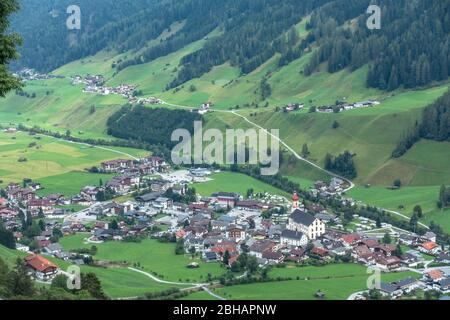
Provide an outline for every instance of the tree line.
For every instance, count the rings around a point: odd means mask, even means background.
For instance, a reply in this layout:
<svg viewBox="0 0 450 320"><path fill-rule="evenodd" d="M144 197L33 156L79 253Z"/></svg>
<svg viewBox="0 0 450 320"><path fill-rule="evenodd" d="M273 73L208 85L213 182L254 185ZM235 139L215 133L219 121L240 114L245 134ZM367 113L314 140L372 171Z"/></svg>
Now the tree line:
<svg viewBox="0 0 450 320"><path fill-rule="evenodd" d="M427 106L423 111L420 123L416 122L414 126L406 131L401 138L393 152L391 157L398 158L404 154L417 142L422 138L438 141L448 141L450 138L450 89L443 96L439 98L433 103Z"/></svg>
<svg viewBox="0 0 450 320"><path fill-rule="evenodd" d="M184 110L171 110L164 108L159 108L153 109L144 107L139 105L134 107L128 105L123 107L109 118L107 122L107 130L108 134L121 139L136 141L141 141L153 145L160 145L171 148L179 142L171 142L171 136L173 131L180 128L186 129L192 134L194 130L194 121L202 120L199 114Z"/></svg>
<svg viewBox="0 0 450 320"><path fill-rule="evenodd" d="M348 179L352 179L356 178L357 174L356 168L353 159L354 155L348 151L343 152L345 153L339 155L335 157L328 153L326 154L324 162L324 169L337 173Z"/></svg>

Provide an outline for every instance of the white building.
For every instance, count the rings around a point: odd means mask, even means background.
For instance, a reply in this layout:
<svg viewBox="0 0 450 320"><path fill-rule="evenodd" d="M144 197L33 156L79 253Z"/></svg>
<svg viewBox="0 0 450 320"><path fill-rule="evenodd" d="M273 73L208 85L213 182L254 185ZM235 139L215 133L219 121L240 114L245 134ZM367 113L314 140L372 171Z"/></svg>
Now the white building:
<svg viewBox="0 0 450 320"><path fill-rule="evenodd" d="M288 219L287 230L297 231L302 233L306 235L310 240L314 240L319 237L325 233L325 224L322 220L315 217L309 214L298 209L295 209Z"/></svg>
<svg viewBox="0 0 450 320"><path fill-rule="evenodd" d="M294 246L303 246L307 245L308 241L308 237L304 234L301 232L286 229L282 231L280 238L281 245L282 244L284 244Z"/></svg>

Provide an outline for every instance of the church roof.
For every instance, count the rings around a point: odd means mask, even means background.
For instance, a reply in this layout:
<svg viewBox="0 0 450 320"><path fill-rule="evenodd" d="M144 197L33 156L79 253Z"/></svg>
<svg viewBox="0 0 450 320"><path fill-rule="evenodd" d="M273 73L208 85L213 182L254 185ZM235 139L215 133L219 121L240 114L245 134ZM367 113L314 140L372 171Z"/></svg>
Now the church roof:
<svg viewBox="0 0 450 320"><path fill-rule="evenodd" d="M291 220L292 218L294 222L307 226L310 226L316 219L315 217L305 212L298 209L297 209L293 211L293 212L290 216Z"/></svg>

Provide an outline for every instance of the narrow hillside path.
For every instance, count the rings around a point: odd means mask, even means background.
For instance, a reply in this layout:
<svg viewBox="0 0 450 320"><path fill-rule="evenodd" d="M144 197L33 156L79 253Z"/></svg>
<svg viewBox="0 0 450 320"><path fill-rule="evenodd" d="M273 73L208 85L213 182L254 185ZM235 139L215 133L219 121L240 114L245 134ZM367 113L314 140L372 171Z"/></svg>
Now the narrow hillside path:
<svg viewBox="0 0 450 320"><path fill-rule="evenodd" d="M67 140L63 138L57 138L49 135L41 134L39 135L42 135L58 140L74 144L82 145L91 147L108 151L119 154L124 155L134 160L138 160L140 159L128 153L121 151L105 147L81 142L77 142L69 140Z"/></svg>
<svg viewBox="0 0 450 320"><path fill-rule="evenodd" d="M226 300L226 299L218 295L213 292L207 287L210 284L206 283L194 283L178 282L163 280L156 277L150 273L131 267L128 267L128 269L145 275L153 280L153 281L164 284L179 285L186 285L191 287L182 288L179 290L184 291L197 288L201 288L201 289L217 299L222 300ZM121 299L125 299L127 298L123 298Z"/></svg>
<svg viewBox="0 0 450 320"><path fill-rule="evenodd" d="M131 267L128 267L128 269L145 275L155 281L159 283L165 284L180 285L187 285L195 287L199 287L204 286L209 284L206 283L195 283L177 282L164 280L160 279L157 277L148 272Z"/></svg>
<svg viewBox="0 0 450 320"><path fill-rule="evenodd" d="M206 292L212 296L218 299L219 300L225 300L227 299L223 297L218 295L211 291L208 287L204 286L200 287Z"/></svg>

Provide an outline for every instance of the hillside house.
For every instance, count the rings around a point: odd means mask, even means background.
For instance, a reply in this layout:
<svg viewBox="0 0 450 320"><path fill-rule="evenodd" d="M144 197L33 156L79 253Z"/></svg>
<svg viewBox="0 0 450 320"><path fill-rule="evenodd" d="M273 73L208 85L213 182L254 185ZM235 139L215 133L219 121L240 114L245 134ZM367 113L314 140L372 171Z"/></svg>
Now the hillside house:
<svg viewBox="0 0 450 320"><path fill-rule="evenodd" d="M56 275L58 271L58 266L41 256L39 255L33 254L25 257L25 264L29 267L30 273L40 280L46 281L52 279Z"/></svg>
<svg viewBox="0 0 450 320"><path fill-rule="evenodd" d="M440 250L440 248L438 244L434 242L425 242L420 245L418 249L422 252L433 255L438 253Z"/></svg>

